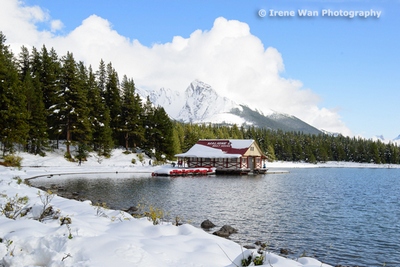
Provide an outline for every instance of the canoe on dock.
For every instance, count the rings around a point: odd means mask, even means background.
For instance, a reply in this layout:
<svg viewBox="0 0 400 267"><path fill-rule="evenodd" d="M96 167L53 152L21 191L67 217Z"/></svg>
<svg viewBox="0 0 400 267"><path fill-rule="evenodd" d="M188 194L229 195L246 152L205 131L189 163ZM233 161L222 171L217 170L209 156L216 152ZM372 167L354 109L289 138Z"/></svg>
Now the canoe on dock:
<svg viewBox="0 0 400 267"><path fill-rule="evenodd" d="M199 176L210 175L215 174L215 168L207 168L203 167L193 168L179 168L169 167L167 168L161 168L157 170L152 173L152 176L188 176L201 175Z"/></svg>

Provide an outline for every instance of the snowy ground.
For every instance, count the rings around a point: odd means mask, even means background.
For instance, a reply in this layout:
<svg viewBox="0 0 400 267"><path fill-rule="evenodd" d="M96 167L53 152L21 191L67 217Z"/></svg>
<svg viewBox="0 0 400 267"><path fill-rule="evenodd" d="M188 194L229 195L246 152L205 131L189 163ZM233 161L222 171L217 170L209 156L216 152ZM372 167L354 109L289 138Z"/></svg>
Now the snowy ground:
<svg viewBox="0 0 400 267"><path fill-rule="evenodd" d="M256 256L256 250L247 250L232 241L215 236L188 224L176 226L171 223L154 224L146 218L136 219L124 212L97 207L88 201L82 202L62 198L28 186L21 179L37 176L62 177L54 174L81 173L119 173L115 177L124 178L124 173L142 173L150 176L157 167L149 166L149 158L141 163L135 154L123 154L121 150L115 150L111 159L100 159L92 155L82 166L67 161L62 157L62 153L48 153L45 158L22 153L18 155L24 158L21 169L0 167L0 266L122 266L143 266L148 267L177 266L181 267L194 266L218 267L225 266L241 266L242 259L252 254ZM326 267L330 266L311 258L288 259L265 251L263 266L284 267ZM339 163L313 164L276 162L269 164L268 168L343 167L400 167L394 166ZM42 218L43 210L51 206L50 215ZM136 165L131 163L132 157L136 159ZM60 223L64 217L64 224Z"/></svg>

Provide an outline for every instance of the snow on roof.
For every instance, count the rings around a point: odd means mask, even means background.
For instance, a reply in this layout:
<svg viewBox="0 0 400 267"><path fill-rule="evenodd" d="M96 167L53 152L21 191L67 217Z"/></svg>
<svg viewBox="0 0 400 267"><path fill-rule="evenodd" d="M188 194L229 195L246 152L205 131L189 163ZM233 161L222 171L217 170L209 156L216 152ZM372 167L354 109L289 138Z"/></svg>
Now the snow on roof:
<svg viewBox="0 0 400 267"><path fill-rule="evenodd" d="M231 143L232 148L240 149L241 148L249 148L254 141L255 140L249 139L230 139L232 140L227 140L231 142Z"/></svg>
<svg viewBox="0 0 400 267"><path fill-rule="evenodd" d="M228 154L223 151L220 149L211 148L203 145L197 144L196 144L185 153L183 153L175 155L177 157L190 157L209 158L238 158L242 155L240 154Z"/></svg>
<svg viewBox="0 0 400 267"><path fill-rule="evenodd" d="M191 148L185 153L174 155L177 157L188 157L211 158L238 158L242 156L248 149L255 140L233 139L229 140L213 139L201 139Z"/></svg>

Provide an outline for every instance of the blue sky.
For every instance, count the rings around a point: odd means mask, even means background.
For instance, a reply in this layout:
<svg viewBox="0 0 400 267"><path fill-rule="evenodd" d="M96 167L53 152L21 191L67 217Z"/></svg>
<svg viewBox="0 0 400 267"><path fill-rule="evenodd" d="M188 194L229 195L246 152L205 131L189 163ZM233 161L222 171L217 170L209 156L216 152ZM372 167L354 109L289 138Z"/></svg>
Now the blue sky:
<svg viewBox="0 0 400 267"><path fill-rule="evenodd" d="M173 69L175 55L177 64L183 62L188 65L205 64L212 61L214 66L222 65L218 68L208 67L201 68L189 67L187 73L180 75L186 78L181 81L164 80L165 87L183 87L192 78L200 78L222 94L233 92L234 100L240 99L240 88L246 87L246 79L254 81L250 86L266 101L257 103L249 97L247 104L260 108L269 108L294 115L318 127L351 135L360 135L367 138L382 134L387 139L393 139L400 134L400 121L397 117L400 112L400 50L400 38L398 33L400 26L400 0L376 1L361 1L263 0L165 1L139 0L89 1L27 0L14 5L13 10L36 6L39 11L25 18L25 23L33 25L36 35L28 38L31 34L19 35L4 26L11 20L0 19L0 27L11 44L26 44L40 47L42 42L54 45L57 51L68 50L74 52L75 56L96 66L97 61L114 53L104 50L95 51L97 58L82 52L85 48L72 37L79 34L81 43L91 32L84 33L83 21L90 19L90 27L104 28L104 42L111 46L110 38L121 37L128 39L129 44L123 44L129 54L141 49L149 54L145 57L132 57L130 61L122 62L121 56L109 57L119 73L121 69L135 79L137 86L154 87L164 85L150 80L160 76L127 66L133 61L143 62L150 57L149 67L165 65ZM225 67L216 58L214 51L225 44L224 39L217 41L215 35L228 33L227 37L234 38L236 44L241 43L240 47L231 43L224 50L236 55L243 53L249 58L245 68L232 71L234 76L230 77L228 72L218 72ZM380 18L372 17L366 18L330 17L322 16L322 9L337 11L381 11ZM189 43L198 41L195 47L202 52L198 58L188 49L182 49L182 53L168 53L169 46L181 46L173 36L180 36ZM237 83L237 88L219 80L235 79L236 74L248 71L252 61L255 67ZM294 11L296 15L292 17L269 17L270 9L284 11ZM299 9L317 11L320 16L302 17L297 15ZM44 38L42 32L49 33L53 21L58 21L58 26ZM241 58L231 62L232 69L241 64ZM215 25L217 18L225 19L219 28ZM258 13L263 8L268 14L261 18ZM275 70L263 66L273 63ZM124 51L117 43L113 49ZM265 87L254 85L259 80ZM200 29L199 37L192 33ZM183 52L191 61L181 57ZM7 2L16 2L16 0L0 0ZM170 88L182 91L186 88ZM58 41L62 37L64 46ZM181 66L175 72L183 70ZM154 73L163 73L161 69ZM106 20L110 25L103 25ZM226 52L225 59L230 55ZM274 89L264 89L269 86ZM277 82L270 83L271 79Z"/></svg>

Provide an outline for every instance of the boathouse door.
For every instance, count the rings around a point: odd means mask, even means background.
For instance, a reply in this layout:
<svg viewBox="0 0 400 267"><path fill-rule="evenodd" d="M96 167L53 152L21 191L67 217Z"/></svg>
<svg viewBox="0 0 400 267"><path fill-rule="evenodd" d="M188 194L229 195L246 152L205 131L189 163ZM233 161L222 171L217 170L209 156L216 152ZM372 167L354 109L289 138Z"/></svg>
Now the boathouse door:
<svg viewBox="0 0 400 267"><path fill-rule="evenodd" d="M254 170L254 157L248 157L248 166L251 172L252 171Z"/></svg>

